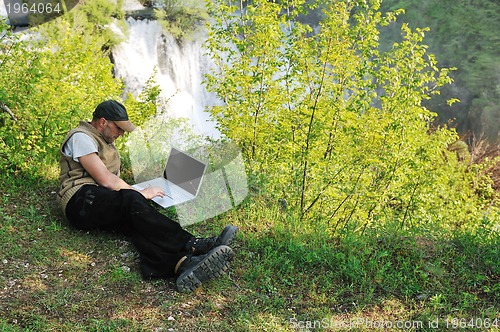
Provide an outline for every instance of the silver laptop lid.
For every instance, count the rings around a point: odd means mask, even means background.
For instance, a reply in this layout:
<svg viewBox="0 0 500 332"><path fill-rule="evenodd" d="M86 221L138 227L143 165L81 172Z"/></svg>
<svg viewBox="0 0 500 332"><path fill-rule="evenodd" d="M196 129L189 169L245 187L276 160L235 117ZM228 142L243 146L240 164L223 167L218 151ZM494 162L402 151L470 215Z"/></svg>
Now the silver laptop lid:
<svg viewBox="0 0 500 332"><path fill-rule="evenodd" d="M206 168L206 164L183 152L177 149L172 147L165 168L163 176L169 181L185 190L193 195L197 195L201 183L202 177Z"/></svg>

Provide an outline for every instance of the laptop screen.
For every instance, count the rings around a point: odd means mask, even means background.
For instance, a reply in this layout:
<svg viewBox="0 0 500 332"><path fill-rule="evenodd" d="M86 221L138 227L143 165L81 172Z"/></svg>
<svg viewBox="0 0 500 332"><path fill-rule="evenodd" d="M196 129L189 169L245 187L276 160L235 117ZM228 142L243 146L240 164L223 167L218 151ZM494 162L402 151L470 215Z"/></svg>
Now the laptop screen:
<svg viewBox="0 0 500 332"><path fill-rule="evenodd" d="M174 148L172 148L169 156L167 162L164 173L164 177L171 182L192 194L196 195L201 182L204 171L205 171L206 165L185 153Z"/></svg>

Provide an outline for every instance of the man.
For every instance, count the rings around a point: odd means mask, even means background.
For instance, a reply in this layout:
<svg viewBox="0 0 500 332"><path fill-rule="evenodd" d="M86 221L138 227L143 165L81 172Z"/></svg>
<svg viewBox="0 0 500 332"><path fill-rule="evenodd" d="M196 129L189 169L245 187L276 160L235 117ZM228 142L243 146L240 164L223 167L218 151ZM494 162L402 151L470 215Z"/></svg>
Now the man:
<svg viewBox="0 0 500 332"><path fill-rule="evenodd" d="M58 200L67 219L76 228L86 230L98 229L117 232L131 237L132 242L140 254L140 265L143 278L163 278L176 277L176 286L179 291L192 291L206 281L219 276L226 271L233 256L233 252L229 245L236 235L238 229L234 226L228 225L219 236L210 238L196 238L175 222L157 211L149 202L153 197L165 195L159 187L150 187L140 191L133 188L119 177L120 169L120 160L119 155L113 143L120 136L135 129L134 125L129 121L125 107L117 101L107 100L96 106L91 123L81 121L78 127L69 132L63 142L60 151L60 185Z"/></svg>

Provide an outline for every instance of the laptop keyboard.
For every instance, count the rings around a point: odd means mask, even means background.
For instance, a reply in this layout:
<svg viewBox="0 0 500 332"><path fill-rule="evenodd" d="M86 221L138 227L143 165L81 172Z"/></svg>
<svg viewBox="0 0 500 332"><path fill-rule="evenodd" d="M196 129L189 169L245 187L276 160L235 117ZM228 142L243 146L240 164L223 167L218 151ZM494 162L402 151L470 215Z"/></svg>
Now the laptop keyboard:
<svg viewBox="0 0 500 332"><path fill-rule="evenodd" d="M165 180L161 179L156 179L149 182L150 186L157 186L161 188L167 196L171 198L175 201L185 200L186 199L190 198L190 196L186 195L185 192L174 186L169 186L167 182Z"/></svg>
<svg viewBox="0 0 500 332"><path fill-rule="evenodd" d="M171 187L165 184L163 188L166 195L173 199L175 201L179 201L187 198L188 197L185 193L181 191L176 187Z"/></svg>

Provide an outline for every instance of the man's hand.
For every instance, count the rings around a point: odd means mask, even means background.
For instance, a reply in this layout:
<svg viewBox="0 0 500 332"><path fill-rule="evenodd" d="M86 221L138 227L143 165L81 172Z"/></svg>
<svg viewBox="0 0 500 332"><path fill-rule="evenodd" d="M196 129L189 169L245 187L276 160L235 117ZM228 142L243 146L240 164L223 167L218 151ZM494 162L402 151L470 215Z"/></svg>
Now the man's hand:
<svg viewBox="0 0 500 332"><path fill-rule="evenodd" d="M139 191L145 198L149 200L153 198L158 196L162 197L166 195L160 187L152 186L153 187L148 187Z"/></svg>
<svg viewBox="0 0 500 332"><path fill-rule="evenodd" d="M117 176L109 171L96 153L91 153L91 154L80 157L79 161L92 178L100 185L113 190L128 189L135 189ZM138 191L148 200L158 196L162 197L166 195L161 188L156 186L152 186Z"/></svg>

